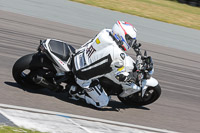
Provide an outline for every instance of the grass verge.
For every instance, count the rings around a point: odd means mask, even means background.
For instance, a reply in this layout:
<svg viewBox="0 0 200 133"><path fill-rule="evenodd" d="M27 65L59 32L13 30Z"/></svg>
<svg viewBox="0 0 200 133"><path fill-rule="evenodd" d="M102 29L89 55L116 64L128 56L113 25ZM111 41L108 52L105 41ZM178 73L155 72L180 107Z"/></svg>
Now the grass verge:
<svg viewBox="0 0 200 133"><path fill-rule="evenodd" d="M17 127L13 127L4 125L0 125L0 133L42 133L38 131L35 131L27 129Z"/></svg>
<svg viewBox="0 0 200 133"><path fill-rule="evenodd" d="M178 25L200 30L200 8L198 7L194 7L184 4L177 3L176 0L118 0L120 1L114 0L70 0L73 1L78 2L108 9L130 14L143 17L161 21Z"/></svg>

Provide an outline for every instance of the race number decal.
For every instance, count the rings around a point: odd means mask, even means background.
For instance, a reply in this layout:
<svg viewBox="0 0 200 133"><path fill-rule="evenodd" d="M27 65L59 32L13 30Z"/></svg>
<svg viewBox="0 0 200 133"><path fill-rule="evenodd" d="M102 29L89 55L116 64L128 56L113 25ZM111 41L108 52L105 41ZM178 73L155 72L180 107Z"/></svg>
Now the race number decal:
<svg viewBox="0 0 200 133"><path fill-rule="evenodd" d="M86 54L89 56L87 57L91 57L91 55L96 51L93 47L92 44L88 49L87 47Z"/></svg>

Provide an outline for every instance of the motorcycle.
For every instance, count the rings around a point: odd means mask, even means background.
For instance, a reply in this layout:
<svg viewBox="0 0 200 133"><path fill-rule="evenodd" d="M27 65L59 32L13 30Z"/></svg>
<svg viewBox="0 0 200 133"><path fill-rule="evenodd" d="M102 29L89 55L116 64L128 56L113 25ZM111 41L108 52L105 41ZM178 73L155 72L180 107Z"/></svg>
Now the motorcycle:
<svg viewBox="0 0 200 133"><path fill-rule="evenodd" d="M40 44L37 50L37 53L29 54L22 57L16 61L12 69L12 74L15 81L23 87L33 89L38 89L47 88L54 91L65 90L65 92L68 92L67 88L67 84L75 83L75 77L73 71L73 57L76 53L74 48L70 45L65 42L59 40L53 39L47 39L45 40L40 40ZM160 97L161 93L161 88L157 80L152 77L153 71L153 64L151 56L147 56L147 52L145 51L144 55L142 55L138 45L138 47L134 49L137 55L137 58L135 63L137 70L137 77L135 82L140 88L141 86L141 91L131 94L126 97L120 97L119 94L123 91L121 85L111 80L108 76L104 76L99 79L101 85L105 91L109 95L116 95L121 102L127 105L132 106L138 106L136 107L147 105L152 103L156 101ZM129 58L133 60L130 56ZM130 64L133 65L133 63Z"/></svg>

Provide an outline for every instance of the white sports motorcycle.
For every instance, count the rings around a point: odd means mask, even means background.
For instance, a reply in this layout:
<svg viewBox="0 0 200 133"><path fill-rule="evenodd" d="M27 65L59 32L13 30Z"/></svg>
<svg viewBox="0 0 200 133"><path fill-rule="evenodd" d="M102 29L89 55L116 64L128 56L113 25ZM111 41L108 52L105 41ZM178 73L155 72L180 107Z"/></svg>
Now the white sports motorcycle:
<svg viewBox="0 0 200 133"><path fill-rule="evenodd" d="M54 91L58 90L66 90L68 92L66 89L66 84L75 83L75 79L72 68L73 56L76 50L70 45L62 41L57 40L53 39L47 39L43 41L41 40L38 48L38 52L33 54L29 54L22 57L16 61L13 67L12 72L15 81L23 87L33 89L38 89L47 88ZM118 95L123 91L121 85L111 79L109 75L105 75L104 77L99 78L100 83L103 88L108 95L117 95L120 101L127 105L134 106L142 106L150 104L156 101L160 97L161 93L161 89L156 79L152 77L153 71L153 65L152 60L150 56L147 57L146 50L143 57L141 53L139 47L136 49L134 49L137 54L137 58L136 63L134 61L129 55L130 63L127 64L129 68L134 68L134 63L137 69L137 77L135 83L136 84L141 87L141 91L122 98Z"/></svg>

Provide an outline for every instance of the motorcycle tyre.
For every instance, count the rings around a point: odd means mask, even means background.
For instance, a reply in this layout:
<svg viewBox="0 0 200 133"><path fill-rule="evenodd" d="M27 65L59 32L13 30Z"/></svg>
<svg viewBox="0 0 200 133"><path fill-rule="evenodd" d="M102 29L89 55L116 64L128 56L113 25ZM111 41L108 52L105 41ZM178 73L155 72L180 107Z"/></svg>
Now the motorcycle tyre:
<svg viewBox="0 0 200 133"><path fill-rule="evenodd" d="M149 92L150 90L154 90L153 91L152 95L149 100L146 101L141 99L144 99L139 95L141 95L140 92L133 94L124 98L123 98L118 95L118 99L123 103L126 105L130 106L139 107L150 104L154 102L160 97L161 93L161 88L159 84L157 86L153 87L148 87L148 88L145 94ZM140 101L136 101L132 98L134 97L136 97L134 96L139 97L137 98L141 100Z"/></svg>
<svg viewBox="0 0 200 133"><path fill-rule="evenodd" d="M12 74L15 81L20 85L22 86L20 87L24 87L28 89L40 89L45 88L41 86L34 83L32 80L28 79L29 78L25 76L25 78L22 73L24 72L22 71L29 70L30 70L30 72L32 71L30 67L30 64L32 60L32 57L35 55L33 54L30 54L26 55L17 60L14 65L12 69Z"/></svg>

